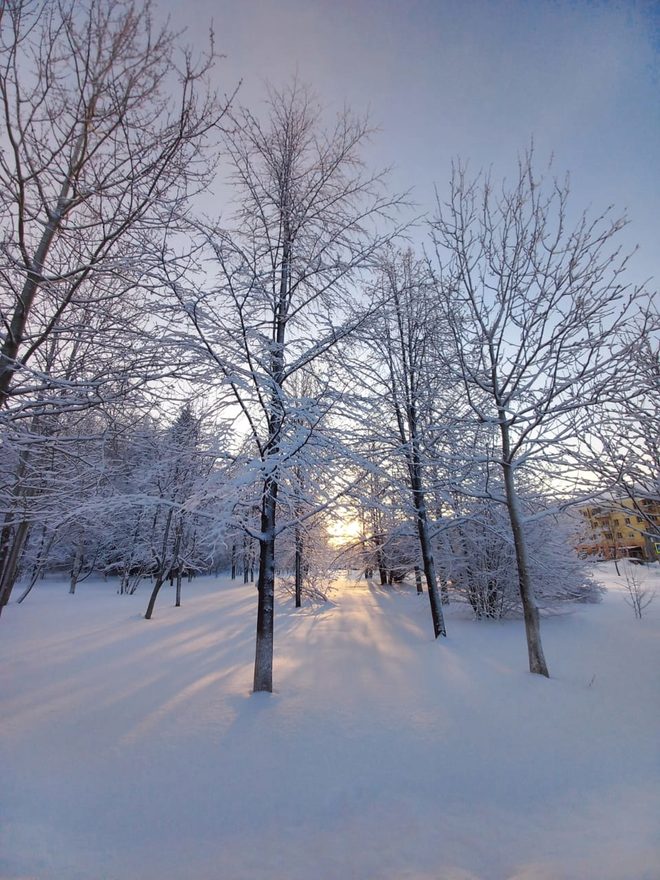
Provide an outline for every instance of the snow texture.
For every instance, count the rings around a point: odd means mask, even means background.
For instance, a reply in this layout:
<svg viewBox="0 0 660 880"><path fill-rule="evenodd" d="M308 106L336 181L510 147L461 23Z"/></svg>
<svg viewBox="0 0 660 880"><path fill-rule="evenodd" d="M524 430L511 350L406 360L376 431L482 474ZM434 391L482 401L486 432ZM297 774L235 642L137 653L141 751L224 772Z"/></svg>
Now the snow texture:
<svg viewBox="0 0 660 880"><path fill-rule="evenodd" d="M276 617L275 694L250 695L256 600L254 587L210 578L185 586L183 608L172 608L164 590L153 621L143 620L146 586L133 596L116 596L114 583L86 581L72 597L64 581L39 584L25 606L8 605L0 625L0 767L0 879L5 880L182 880L311 880L656 880L660 875L659 653L660 599L635 621L611 564L596 567L609 590L601 605L583 606L543 621L543 638L552 679L527 674L523 626L520 621L472 622L464 606L449 606L447 640L433 641L426 599L405 588L381 588L345 579L329 605L295 611L291 599L282 600ZM644 569L646 576L660 581L660 572Z"/></svg>

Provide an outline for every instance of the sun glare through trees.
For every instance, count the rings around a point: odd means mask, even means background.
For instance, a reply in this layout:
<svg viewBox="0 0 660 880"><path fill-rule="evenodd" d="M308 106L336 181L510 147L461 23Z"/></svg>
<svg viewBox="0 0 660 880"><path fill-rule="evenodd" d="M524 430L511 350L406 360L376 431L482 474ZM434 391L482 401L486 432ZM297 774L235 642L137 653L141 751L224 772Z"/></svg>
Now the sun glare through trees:
<svg viewBox="0 0 660 880"><path fill-rule="evenodd" d="M638 774L655 765L647 739L657 720L647 676L657 665L655 595L660 554L660 317L655 283L657 191L657 17L644 5L502 2L392 4L218 3L127 0L0 0L0 643L8 684L0 699L7 727L8 810L0 822L0 877L143 878L411 878L649 880L660 875L653 836L629 792L642 792L646 818L660 812L659 794ZM548 767L584 781L590 796L580 814L590 851L563 826L581 798L560 794ZM620 871L606 847L623 834L601 833L610 800L632 817ZM566 843L566 862L531 851L531 819ZM639 736L642 761L621 764L610 791L597 774L623 750L636 755ZM465 844L484 827L497 869ZM299 861L293 815L313 841ZM164 828L181 830L180 851L162 843ZM495 825L521 829L501 844ZM628 714L607 733L617 704ZM279 844L279 821L297 846Z"/></svg>

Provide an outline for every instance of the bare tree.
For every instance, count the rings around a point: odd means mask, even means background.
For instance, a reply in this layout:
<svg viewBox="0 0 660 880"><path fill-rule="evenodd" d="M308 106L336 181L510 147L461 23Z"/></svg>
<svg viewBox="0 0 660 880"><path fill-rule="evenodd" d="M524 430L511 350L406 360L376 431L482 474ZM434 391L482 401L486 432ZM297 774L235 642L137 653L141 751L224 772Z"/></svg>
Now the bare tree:
<svg viewBox="0 0 660 880"><path fill-rule="evenodd" d="M506 505L513 538L526 631L530 672L549 675L542 648L539 617L532 578L524 513L517 485L517 472L522 468L541 470L556 481L568 480L579 438L575 431L575 417L587 418L592 407L606 400L630 378L629 359L633 344L624 331L636 320L639 334L648 333L648 321L643 313L648 302L643 290L630 286L624 277L628 260L617 249L616 236L624 223L606 213L593 219L583 214L572 227L569 222L568 181L548 183L536 177L530 154L521 161L515 181L497 190L488 177L469 179L463 166L455 167L447 202L439 205L432 227L440 308L453 336L450 347L438 353L463 385L475 419L496 429L499 440L493 461L502 469L503 494L496 499Z"/></svg>
<svg viewBox="0 0 660 880"><path fill-rule="evenodd" d="M369 354L366 358L357 357L353 367L356 375L361 377L363 387L376 391L375 404L379 426L377 433L383 441L388 436L402 458L406 475L403 488L409 495L427 588L435 637L446 634L431 537L432 528L428 511L424 432L428 424L429 402L438 378L430 368L429 355L431 337L437 332L428 269L408 251L385 259L374 293L379 307L373 322L365 330L364 343ZM390 428L387 411L393 423Z"/></svg>
<svg viewBox="0 0 660 880"><path fill-rule="evenodd" d="M644 577L637 571L631 570L628 563L626 568L625 575L626 586L625 588L627 595L623 597L625 601L632 609L636 619L641 620L645 610L651 603L656 596L656 591L649 589L646 585Z"/></svg>
<svg viewBox="0 0 660 880"><path fill-rule="evenodd" d="M5 404L10 394L34 393L40 377L30 375L30 365L36 353L56 329L64 313L83 299L103 307L118 277L131 286L142 276L148 256L162 237L159 226L169 224L209 169L201 148L223 112L202 84L212 59L206 58L196 65L188 53L181 53L181 65L177 65L175 35L166 28L155 29L149 7L122 0L76 3L67 0L51 4L22 1L6 4L1 21L0 105L7 147L0 153L0 200L4 222L0 268L3 288L2 315L5 330L0 351L0 406Z"/></svg>
<svg viewBox="0 0 660 880"><path fill-rule="evenodd" d="M201 482L208 475L213 459L200 450L200 422L193 414L190 406L184 406L178 417L159 444L154 484L155 492L150 505L154 513L154 526L151 543L152 569L155 580L144 619L151 619L159 591L167 579L177 580L176 606L180 605L181 577L187 554L192 548L194 531L191 521L193 516L185 509L195 491L199 491Z"/></svg>
<svg viewBox="0 0 660 880"><path fill-rule="evenodd" d="M215 261L217 289L202 294L175 289L194 328L199 371L228 390L240 414L240 422L250 437L261 487L261 523L256 537L259 542L258 604L254 691L272 691L276 517L283 470L294 465L297 451L308 442L325 416L332 397L329 385L312 401L287 390L293 375L308 368L354 328L361 318L355 311L355 291L379 247L393 235L388 215L398 202L383 191L382 176L363 172L359 152L370 131L366 123L344 111L328 129L322 124L322 114L306 89L295 82L289 89L271 93L265 123L245 109L233 115L234 127L224 143L232 162L232 184L238 205L232 226L213 230L207 236ZM385 222L385 232L378 232L375 221Z"/></svg>
<svg viewBox="0 0 660 880"><path fill-rule="evenodd" d="M2 6L0 21L0 110L3 132L0 168L0 417L7 442L15 443L16 421L23 421L26 435L44 436L43 416L95 404L124 394L156 375L157 350L148 344L146 295L148 275L168 252L167 236L175 231L188 200L210 175L214 159L206 148L224 110L205 85L214 52L196 61L189 52L177 48L177 34L154 25L150 5L118 0L40 2L15 0ZM3 520L0 570L4 570L0 607L6 602L13 583L10 558L20 554L18 540L28 527L7 509ZM22 453L9 502L26 497L20 476L30 454L25 436L20 438Z"/></svg>
<svg viewBox="0 0 660 880"><path fill-rule="evenodd" d="M657 336L649 334L636 339L630 358L630 366L633 370L628 385L619 387L616 394L606 405L599 407L584 436L584 466L597 475L607 493L607 507L618 510L625 517L634 514L636 519L636 531L644 534L647 558L654 559L660 554L656 548L660 546L660 520L657 515L660 502L660 442L658 428L660 421L660 402L657 397L660 384L660 347ZM613 531L612 540L616 557L617 535ZM653 304L656 325L658 321L657 303Z"/></svg>

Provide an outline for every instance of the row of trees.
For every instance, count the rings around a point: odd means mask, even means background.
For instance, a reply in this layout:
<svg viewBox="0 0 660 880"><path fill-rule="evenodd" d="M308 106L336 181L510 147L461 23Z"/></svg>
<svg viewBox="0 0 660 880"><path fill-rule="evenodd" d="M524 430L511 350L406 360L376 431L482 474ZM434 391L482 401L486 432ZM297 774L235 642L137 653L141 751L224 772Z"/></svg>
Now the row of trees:
<svg viewBox="0 0 660 880"><path fill-rule="evenodd" d="M531 153L521 159L515 179L498 187L487 175L470 178L460 164L453 169L449 192L428 223L428 251L419 255L401 247L403 200L362 163L369 125L346 110L332 123L301 84L271 92L264 115L219 99L208 88L214 51L197 60L140 8L124 0L47 4L18 0L2 7L0 92L6 148L0 154L2 208L0 398L4 455L1 468L0 608L7 602L22 563L34 582L58 546L69 546L73 584L92 565L120 572L122 590L142 571L155 577L147 617L168 574L210 567L221 548L258 556L255 690L271 690L277 549L292 553L298 604L314 531L337 503L356 506L364 568L424 574L435 637L446 634L442 605L450 590L460 588L479 616L493 616L519 603L523 611L531 672L548 675L539 630L538 593L575 596L581 577L566 564L562 574L539 536L545 516L555 516L579 494L601 489L627 475L633 494L646 473L645 491L653 491L653 452L637 446L632 431L658 413L650 405L657 376L657 320L646 291L627 282L627 259L618 249L619 218L572 214L566 182L538 177ZM196 194L216 176L224 183L224 219L206 220L193 210ZM634 463L603 455L611 423L628 425ZM195 414L211 409L205 440ZM157 409L169 427L153 425Z"/></svg>
<svg viewBox="0 0 660 880"><path fill-rule="evenodd" d="M179 586L182 574L208 568L211 551L207 531L199 527L205 510L201 503L192 511L184 507L196 493L203 491L214 461L210 453L201 446L198 422L186 407L171 427L160 429L148 419L138 426L115 422L103 424L98 415L69 421L68 430L61 422L56 435L40 451L34 450L22 478L24 492L18 523L26 531L20 561L28 585L18 601L22 601L42 575L51 570L70 572L70 593L75 593L77 582L95 571L117 576L119 593L133 593L141 576L154 575L158 590L167 575L177 576ZM11 586L16 574L5 569L6 582ZM81 436L81 427L90 433Z"/></svg>

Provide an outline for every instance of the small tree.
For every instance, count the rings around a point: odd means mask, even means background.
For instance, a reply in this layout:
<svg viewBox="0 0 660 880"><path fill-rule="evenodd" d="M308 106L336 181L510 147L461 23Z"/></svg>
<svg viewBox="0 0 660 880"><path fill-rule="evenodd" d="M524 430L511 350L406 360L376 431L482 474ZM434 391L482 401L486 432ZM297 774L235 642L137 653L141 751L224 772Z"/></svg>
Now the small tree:
<svg viewBox="0 0 660 880"><path fill-rule="evenodd" d="M626 590L628 594L623 598L626 602L633 610L634 615L636 619L642 619L644 611L656 596L656 591L648 588L645 583L645 580L639 572L632 570L628 564L625 571Z"/></svg>
<svg viewBox="0 0 660 880"><path fill-rule="evenodd" d="M155 478L155 485L157 497L153 499L154 517L154 527L152 533L152 569L155 581L144 619L151 619L157 597L163 584L168 578L177 580L176 606L180 605L181 572L194 531L189 520L191 516L186 506L190 501L200 472L207 469L200 465L203 460L199 449L200 423L186 404L159 444Z"/></svg>

